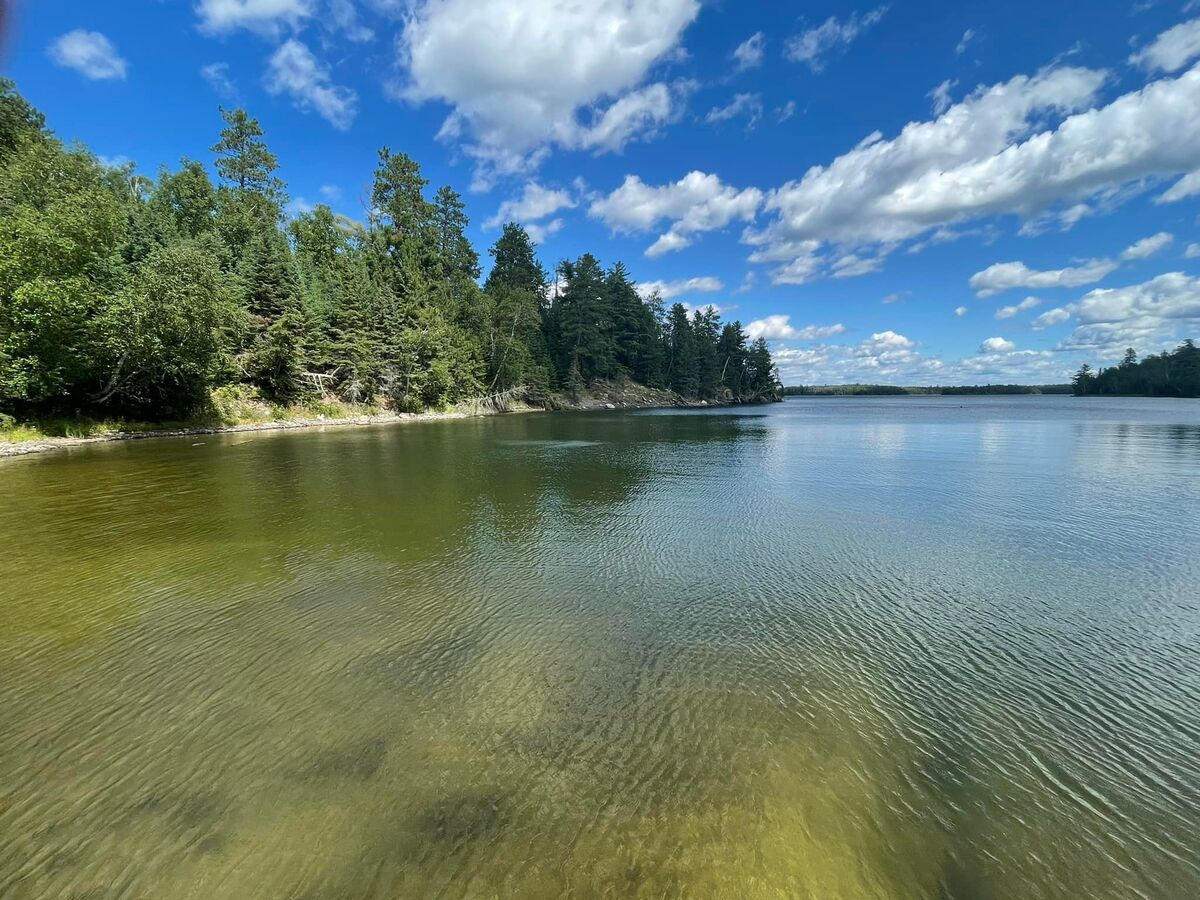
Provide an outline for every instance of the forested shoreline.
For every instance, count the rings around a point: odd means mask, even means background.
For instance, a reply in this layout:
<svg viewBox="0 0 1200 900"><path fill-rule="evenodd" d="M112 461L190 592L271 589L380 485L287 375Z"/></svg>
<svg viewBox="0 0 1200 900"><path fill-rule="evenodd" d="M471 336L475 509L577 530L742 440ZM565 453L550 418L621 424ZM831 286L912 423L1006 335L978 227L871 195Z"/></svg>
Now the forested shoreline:
<svg viewBox="0 0 1200 900"><path fill-rule="evenodd" d="M0 83L0 331L0 424L53 415L127 416L146 421L182 420L245 399L284 407L321 398L399 412L442 409L473 398L517 393L534 405L544 405L554 392L574 395L601 381L626 379L696 400L738 403L779 399L779 378L764 339L749 342L739 322L723 323L717 313L643 296L621 262L605 267L590 252L546 271L526 230L509 222L489 251L492 263L485 281L461 197L448 185L432 193L416 161L387 147L380 149L364 223L321 205L288 219L286 187L259 123L243 109L221 110L220 137L212 148L216 180L201 161L187 159L150 181L130 165L107 167L83 146L62 144L10 81Z"/></svg>
<svg viewBox="0 0 1200 900"><path fill-rule="evenodd" d="M1193 398L1200 397L1200 350L1192 339L1187 339L1173 350L1147 356L1139 362L1136 352L1133 348L1128 349L1120 365L1095 370L1088 364L1083 365L1075 375L1072 384L1076 396L1148 396Z"/></svg>

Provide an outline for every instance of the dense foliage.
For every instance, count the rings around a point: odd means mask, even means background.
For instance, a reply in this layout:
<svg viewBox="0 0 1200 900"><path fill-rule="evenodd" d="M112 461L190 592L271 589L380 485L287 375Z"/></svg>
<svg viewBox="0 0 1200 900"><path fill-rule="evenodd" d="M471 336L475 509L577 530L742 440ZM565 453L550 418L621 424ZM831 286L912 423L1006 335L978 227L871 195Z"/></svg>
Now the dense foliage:
<svg viewBox="0 0 1200 900"><path fill-rule="evenodd" d="M162 169L153 182L129 167L108 168L83 147L62 145L9 81L0 81L0 378L0 412L117 410L157 418L192 414L211 402L214 389L233 385L279 405L319 392L409 411L449 404L471 397L520 390L536 401L553 390L579 391L596 380L626 377L695 398L743 401L774 399L779 388L766 342L748 343L739 323L722 324L716 314L644 299L621 263L605 269L591 254L559 264L552 284L526 231L510 222L490 251L492 267L482 287L480 258L467 236L468 222L460 195L445 186L432 195L416 161L386 147L379 152L366 223L339 216L325 205L286 220L286 189L258 122L241 109L221 112L225 125L213 149L216 183L203 163L184 159L177 170Z"/></svg>
<svg viewBox="0 0 1200 900"><path fill-rule="evenodd" d="M782 389L785 396L880 396L909 395L925 396L930 395L1016 395L1069 394L1072 390L1071 385L995 385L908 387L889 385L850 384L846 385L806 386L790 386Z"/></svg>
<svg viewBox="0 0 1200 900"><path fill-rule="evenodd" d="M1135 350L1130 347L1119 365L1094 372L1090 365L1083 365L1072 380L1075 395L1128 395L1200 398L1200 350L1190 338L1172 351L1149 355L1139 363Z"/></svg>

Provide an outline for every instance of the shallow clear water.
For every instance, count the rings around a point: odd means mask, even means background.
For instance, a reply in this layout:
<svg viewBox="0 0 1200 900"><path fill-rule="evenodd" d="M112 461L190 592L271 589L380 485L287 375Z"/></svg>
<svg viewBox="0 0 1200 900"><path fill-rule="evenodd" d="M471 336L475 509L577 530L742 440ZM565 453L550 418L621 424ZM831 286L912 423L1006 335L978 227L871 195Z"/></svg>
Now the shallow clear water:
<svg viewBox="0 0 1200 900"><path fill-rule="evenodd" d="M0 462L0 897L381 898L436 896L939 898L1200 897L1200 403L1020 397L801 399L742 412L536 415L373 428L133 442Z"/></svg>

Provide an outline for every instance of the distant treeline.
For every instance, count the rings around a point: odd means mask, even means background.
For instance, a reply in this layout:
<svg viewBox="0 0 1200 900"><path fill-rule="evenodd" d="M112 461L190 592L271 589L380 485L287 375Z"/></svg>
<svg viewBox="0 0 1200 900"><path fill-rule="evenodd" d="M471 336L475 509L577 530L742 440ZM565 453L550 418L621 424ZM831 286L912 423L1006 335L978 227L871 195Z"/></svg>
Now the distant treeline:
<svg viewBox="0 0 1200 900"><path fill-rule="evenodd" d="M883 396L978 395L1070 394L1073 390L1071 384L1053 385L1014 385L938 386L929 387L861 384L846 385L788 386L783 388L784 396Z"/></svg>
<svg viewBox="0 0 1200 900"><path fill-rule="evenodd" d="M606 268L590 253L558 266L553 280L541 265L527 231L509 222L490 251L494 264L482 285L480 257L467 235L468 221L460 195L446 185L431 196L417 161L387 148L380 149L361 223L321 205L288 219L283 212L289 198L259 124L243 110L222 110L224 126L214 147L215 184L206 165L190 159L150 180L130 166L108 167L84 147L60 142L9 80L0 79L0 414L65 411L132 414L152 419L191 415L213 401L215 391L232 390L284 405L318 394L410 411L523 387L533 401L553 390L580 390L590 382L624 376L692 398L743 401L774 399L780 384L765 340L749 342L739 323L722 323L717 314L643 297L620 262Z"/></svg>
<svg viewBox="0 0 1200 900"><path fill-rule="evenodd" d="M1130 347L1119 365L1094 371L1090 365L1084 364L1073 378L1073 390L1076 395L1110 395L1200 398L1200 350L1192 339L1188 339L1172 351L1149 355L1139 362L1135 350Z"/></svg>

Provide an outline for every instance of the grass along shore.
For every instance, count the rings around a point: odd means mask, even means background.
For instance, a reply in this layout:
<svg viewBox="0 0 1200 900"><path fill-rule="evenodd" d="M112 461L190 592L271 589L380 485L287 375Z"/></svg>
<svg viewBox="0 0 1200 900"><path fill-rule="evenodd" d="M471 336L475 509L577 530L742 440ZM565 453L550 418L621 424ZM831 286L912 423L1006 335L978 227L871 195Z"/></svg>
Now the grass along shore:
<svg viewBox="0 0 1200 900"><path fill-rule="evenodd" d="M19 421L6 417L0 418L0 458L20 456L95 443L123 440L320 427L343 427L468 418L518 412L687 407L706 407L720 404L686 399L670 390L652 388L628 381L599 382L580 394L553 393L537 406L511 395L498 402L485 397L442 408L413 413L396 412L378 404L353 404L330 398L318 398L290 405L274 405L242 390L214 390L211 405L204 413L185 420L152 422L118 418L48 417Z"/></svg>

